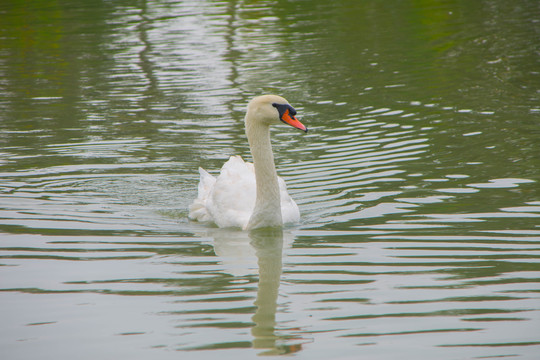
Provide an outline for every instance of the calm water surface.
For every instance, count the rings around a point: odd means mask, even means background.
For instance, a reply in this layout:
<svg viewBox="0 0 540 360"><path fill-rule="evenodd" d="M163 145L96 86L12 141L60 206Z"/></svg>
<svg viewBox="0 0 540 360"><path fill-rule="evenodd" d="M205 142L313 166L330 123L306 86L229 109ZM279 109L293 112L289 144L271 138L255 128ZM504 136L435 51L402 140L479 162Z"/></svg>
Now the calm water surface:
<svg viewBox="0 0 540 360"><path fill-rule="evenodd" d="M537 359L540 353L540 9L539 1L265 1L122 1L106 2L6 0L0 6L0 355L1 359L93 359L97 358L176 359L233 359L285 354L302 359ZM272 130L276 163L302 213L301 225L279 231L240 232L189 222L187 208L196 194L199 165L215 173L229 156L237 154L250 158L243 127L244 106L252 96L270 92L286 96L311 130L307 135L284 126Z"/></svg>

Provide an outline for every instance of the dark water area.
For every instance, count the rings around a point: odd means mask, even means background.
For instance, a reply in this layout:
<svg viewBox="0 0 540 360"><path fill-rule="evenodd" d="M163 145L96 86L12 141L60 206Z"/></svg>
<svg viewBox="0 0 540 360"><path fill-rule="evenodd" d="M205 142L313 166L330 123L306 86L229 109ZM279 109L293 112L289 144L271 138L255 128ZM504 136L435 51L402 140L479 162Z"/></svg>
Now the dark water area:
<svg viewBox="0 0 540 360"><path fill-rule="evenodd" d="M2 359L50 358L251 358L260 355L286 355L303 359L434 359L537 358L540 351L540 5L538 1L202 1L6 1L0 3L0 319L0 355ZM215 174L232 154L251 160L243 125L246 104L253 96L273 92L288 99L310 130L306 135L284 125L271 130L276 164L302 214L301 224L278 231L244 232L188 221L188 206L197 195L199 165Z"/></svg>

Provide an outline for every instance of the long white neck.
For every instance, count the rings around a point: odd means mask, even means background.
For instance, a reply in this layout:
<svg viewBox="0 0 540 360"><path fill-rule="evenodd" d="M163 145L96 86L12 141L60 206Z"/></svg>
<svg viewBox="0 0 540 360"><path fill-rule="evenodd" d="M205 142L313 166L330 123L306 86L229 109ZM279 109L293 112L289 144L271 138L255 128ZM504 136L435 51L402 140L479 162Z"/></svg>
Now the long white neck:
<svg viewBox="0 0 540 360"><path fill-rule="evenodd" d="M253 158L256 180L256 201L254 210L247 225L247 229L282 226L281 204L279 187L270 138L270 130L268 125L255 121L251 121L248 117L251 115L249 111L246 117L246 133Z"/></svg>

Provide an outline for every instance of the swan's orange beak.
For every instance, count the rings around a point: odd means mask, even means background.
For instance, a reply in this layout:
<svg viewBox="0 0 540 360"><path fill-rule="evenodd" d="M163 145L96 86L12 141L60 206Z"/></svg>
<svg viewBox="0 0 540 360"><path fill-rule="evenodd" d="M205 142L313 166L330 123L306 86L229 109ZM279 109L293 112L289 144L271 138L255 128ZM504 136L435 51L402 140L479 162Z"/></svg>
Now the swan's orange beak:
<svg viewBox="0 0 540 360"><path fill-rule="evenodd" d="M296 115L296 111L291 105L287 104L281 104L273 103L272 105L277 109L279 113L279 117L281 121L293 127L301 130L307 132L306 126L301 123L295 116Z"/></svg>
<svg viewBox="0 0 540 360"><path fill-rule="evenodd" d="M300 122L295 116L290 113L289 109L286 109L284 113L281 115L280 119L287 124L301 130L305 132L307 132L307 127Z"/></svg>

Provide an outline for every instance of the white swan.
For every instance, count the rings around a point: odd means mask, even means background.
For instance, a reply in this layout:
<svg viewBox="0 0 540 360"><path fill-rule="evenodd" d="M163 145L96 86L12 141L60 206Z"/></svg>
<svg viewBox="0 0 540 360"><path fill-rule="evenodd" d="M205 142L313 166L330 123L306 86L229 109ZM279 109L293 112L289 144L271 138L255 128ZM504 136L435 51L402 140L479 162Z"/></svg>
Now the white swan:
<svg viewBox="0 0 540 360"><path fill-rule="evenodd" d="M296 111L284 98L274 95L264 95L252 99L248 105L245 120L246 133L253 159L253 164L243 161L240 156L233 156L224 164L217 179L200 167L200 182L198 188L198 196L190 206L189 218L193 220L213 222L219 227L239 227L245 230L266 227L274 227L289 223L297 223L300 218L300 213L297 205L288 193L283 179L277 176L270 139L270 125L279 124L281 121L294 127L307 132L307 128L295 117Z"/></svg>

